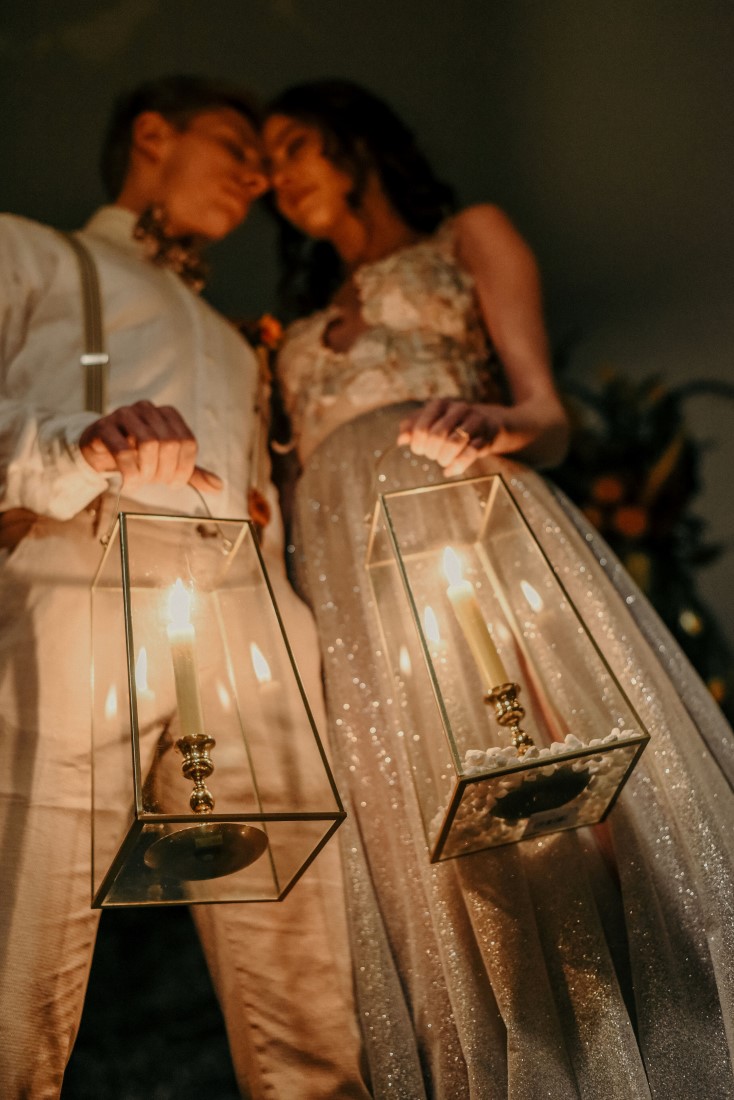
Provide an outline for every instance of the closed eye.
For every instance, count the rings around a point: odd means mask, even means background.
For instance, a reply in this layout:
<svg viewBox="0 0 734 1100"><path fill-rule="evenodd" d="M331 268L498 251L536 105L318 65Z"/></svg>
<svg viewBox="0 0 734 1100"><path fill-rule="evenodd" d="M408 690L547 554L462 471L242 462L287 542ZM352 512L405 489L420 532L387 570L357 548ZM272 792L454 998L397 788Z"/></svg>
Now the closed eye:
<svg viewBox="0 0 734 1100"><path fill-rule="evenodd" d="M222 144L234 158L240 163L244 163L247 160L245 150L235 143L230 141L224 140Z"/></svg>
<svg viewBox="0 0 734 1100"><path fill-rule="evenodd" d="M276 149L274 153L268 160L268 168L271 172L283 167L290 161L297 157L307 144L308 139L305 134L297 134L292 137L286 142Z"/></svg>
<svg viewBox="0 0 734 1100"><path fill-rule="evenodd" d="M288 141L285 152L287 156L292 158L297 155L303 148L307 140L305 135L297 135Z"/></svg>
<svg viewBox="0 0 734 1100"><path fill-rule="evenodd" d="M218 135L213 138L238 164L259 168L261 163L258 151L248 144L244 144L233 138L223 135Z"/></svg>

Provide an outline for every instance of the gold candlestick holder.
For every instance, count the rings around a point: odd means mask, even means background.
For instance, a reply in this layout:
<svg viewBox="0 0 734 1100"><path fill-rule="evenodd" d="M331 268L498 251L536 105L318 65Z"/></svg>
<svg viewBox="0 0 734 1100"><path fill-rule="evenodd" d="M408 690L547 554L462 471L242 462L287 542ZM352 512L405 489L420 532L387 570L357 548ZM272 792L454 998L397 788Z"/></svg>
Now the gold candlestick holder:
<svg viewBox="0 0 734 1100"><path fill-rule="evenodd" d="M530 772L519 787L499 798L491 811L491 815L508 821L515 821L536 814L557 810L574 800L589 784L591 777L587 769L575 769L568 764L557 768L552 775L538 775ZM519 725L525 715L525 711L518 698L521 688L517 682L507 682L494 688L484 696L484 703L494 705L497 723L510 731L513 745L520 760L534 744L533 738Z"/></svg>
<svg viewBox="0 0 734 1100"><path fill-rule="evenodd" d="M516 470L497 459L500 472L461 479L446 479L442 468L405 450L383 465L366 560L394 692L401 708L401 740L415 788L431 862L599 822L608 814L650 737L594 636L596 619L587 622L564 584L566 554L548 533L546 514L535 509Z"/></svg>
<svg viewBox="0 0 734 1100"><path fill-rule="evenodd" d="M255 862L268 848L267 836L262 830L246 824L212 822L205 825L194 825L170 833L153 843L145 854L144 860L147 866L163 875L186 881L210 879L232 874ZM205 734L183 736L174 743L183 757L181 768L182 776L194 784L188 803L196 815L210 815L214 810L215 798L204 782L215 770L210 754L216 743L215 739Z"/></svg>
<svg viewBox="0 0 734 1100"><path fill-rule="evenodd" d="M214 765L209 754L216 744L215 739L204 734L182 736L176 742L176 747L183 757L181 768L183 776L193 782L194 786L189 803L194 814L209 814L214 810L215 799L203 781L214 772Z"/></svg>
<svg viewBox="0 0 734 1100"><path fill-rule="evenodd" d="M260 550L258 528L251 520L122 512L111 532L92 586L92 904L94 908L283 900L346 817L309 705Z"/></svg>
<svg viewBox="0 0 734 1100"><path fill-rule="evenodd" d="M496 719L499 725L510 730L513 744L519 756L523 756L530 747L534 745L532 737L520 727L520 723L525 715L525 711L518 698L521 689L519 684L514 682L504 682L485 694L484 699L485 704L494 706Z"/></svg>

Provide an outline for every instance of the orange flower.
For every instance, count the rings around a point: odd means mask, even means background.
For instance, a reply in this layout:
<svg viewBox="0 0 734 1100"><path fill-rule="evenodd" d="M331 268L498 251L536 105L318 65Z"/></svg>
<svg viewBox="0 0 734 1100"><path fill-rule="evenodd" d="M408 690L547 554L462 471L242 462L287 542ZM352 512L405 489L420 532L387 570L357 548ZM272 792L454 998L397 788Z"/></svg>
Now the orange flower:
<svg viewBox="0 0 734 1100"><path fill-rule="evenodd" d="M699 615L691 609L687 608L682 611L679 616L679 623L682 629L691 636L695 636L701 633L704 628L704 625Z"/></svg>
<svg viewBox="0 0 734 1100"><path fill-rule="evenodd" d="M591 525L597 529L601 528L603 521L603 514L600 509L592 505L587 505L582 508L582 512L586 517Z"/></svg>
<svg viewBox="0 0 734 1100"><path fill-rule="evenodd" d="M279 320L270 314L265 314L258 320L258 326L260 341L266 347L272 350L276 350L279 346L283 337L283 328Z"/></svg>
<svg viewBox="0 0 734 1100"><path fill-rule="evenodd" d="M634 552L627 555L624 560L624 564L631 577L642 591L646 592L649 588L651 569L651 562L648 555L640 552Z"/></svg>
<svg viewBox="0 0 734 1100"><path fill-rule="evenodd" d="M624 492L624 486L620 479L614 475L605 475L596 479L591 486L591 492L594 499L600 503L609 504L615 503L622 499Z"/></svg>
<svg viewBox="0 0 734 1100"><path fill-rule="evenodd" d="M717 703L722 703L727 695L725 682L721 678L715 677L708 680L707 685L709 691Z"/></svg>
<svg viewBox="0 0 734 1100"><path fill-rule="evenodd" d="M628 505L617 508L612 518L612 525L623 535L629 538L638 538L648 529L648 519L646 511L641 507L634 505Z"/></svg>

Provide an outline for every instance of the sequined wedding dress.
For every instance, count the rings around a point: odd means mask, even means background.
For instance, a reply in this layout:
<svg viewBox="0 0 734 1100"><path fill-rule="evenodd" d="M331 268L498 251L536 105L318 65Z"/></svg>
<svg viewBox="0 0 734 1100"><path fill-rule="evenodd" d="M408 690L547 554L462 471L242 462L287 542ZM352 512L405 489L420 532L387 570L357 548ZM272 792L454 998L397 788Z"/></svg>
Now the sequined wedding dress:
<svg viewBox="0 0 734 1100"><path fill-rule="evenodd" d="M279 375L304 469L296 490L293 552L298 581L316 616L323 652L332 756L350 817L341 829L359 1007L367 1044L374 1093L378 1100L573 1100L674 1100L697 1096L710 1100L734 1097L730 1050L734 1044L734 748L730 729L655 614L598 536L540 476L507 460L484 461L482 471L501 470L520 497L537 536L552 556L571 597L595 626L597 641L652 737L608 821L616 867L602 857L592 830L557 833L431 866L416 800L403 759L401 732L410 728L410 716L396 707L364 565L377 464L394 443L406 402L441 395L481 396L487 358L470 277L454 261L450 222L434 236L356 272L366 329L346 354L328 349L323 334L338 312L330 308L291 326L279 360ZM437 475L434 464L407 456L404 465L417 485Z"/></svg>

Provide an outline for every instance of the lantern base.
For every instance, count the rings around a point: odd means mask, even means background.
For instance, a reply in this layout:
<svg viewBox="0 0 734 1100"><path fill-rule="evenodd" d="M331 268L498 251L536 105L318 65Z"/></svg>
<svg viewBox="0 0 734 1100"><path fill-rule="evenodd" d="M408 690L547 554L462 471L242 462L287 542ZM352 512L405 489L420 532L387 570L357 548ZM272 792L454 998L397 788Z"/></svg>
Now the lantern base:
<svg viewBox="0 0 734 1100"><path fill-rule="evenodd" d="M514 821L566 805L578 796L590 784L591 776L587 770L574 771L570 766L561 767L553 776L529 776L520 788L509 792L499 799L490 812L494 816L509 821Z"/></svg>
<svg viewBox="0 0 734 1100"><path fill-rule="evenodd" d="M154 842L145 853L144 860L148 867L165 876L187 881L212 879L232 874L255 862L264 853L268 846L267 836L262 830L246 824L218 823L209 823L187 827L167 835Z"/></svg>

